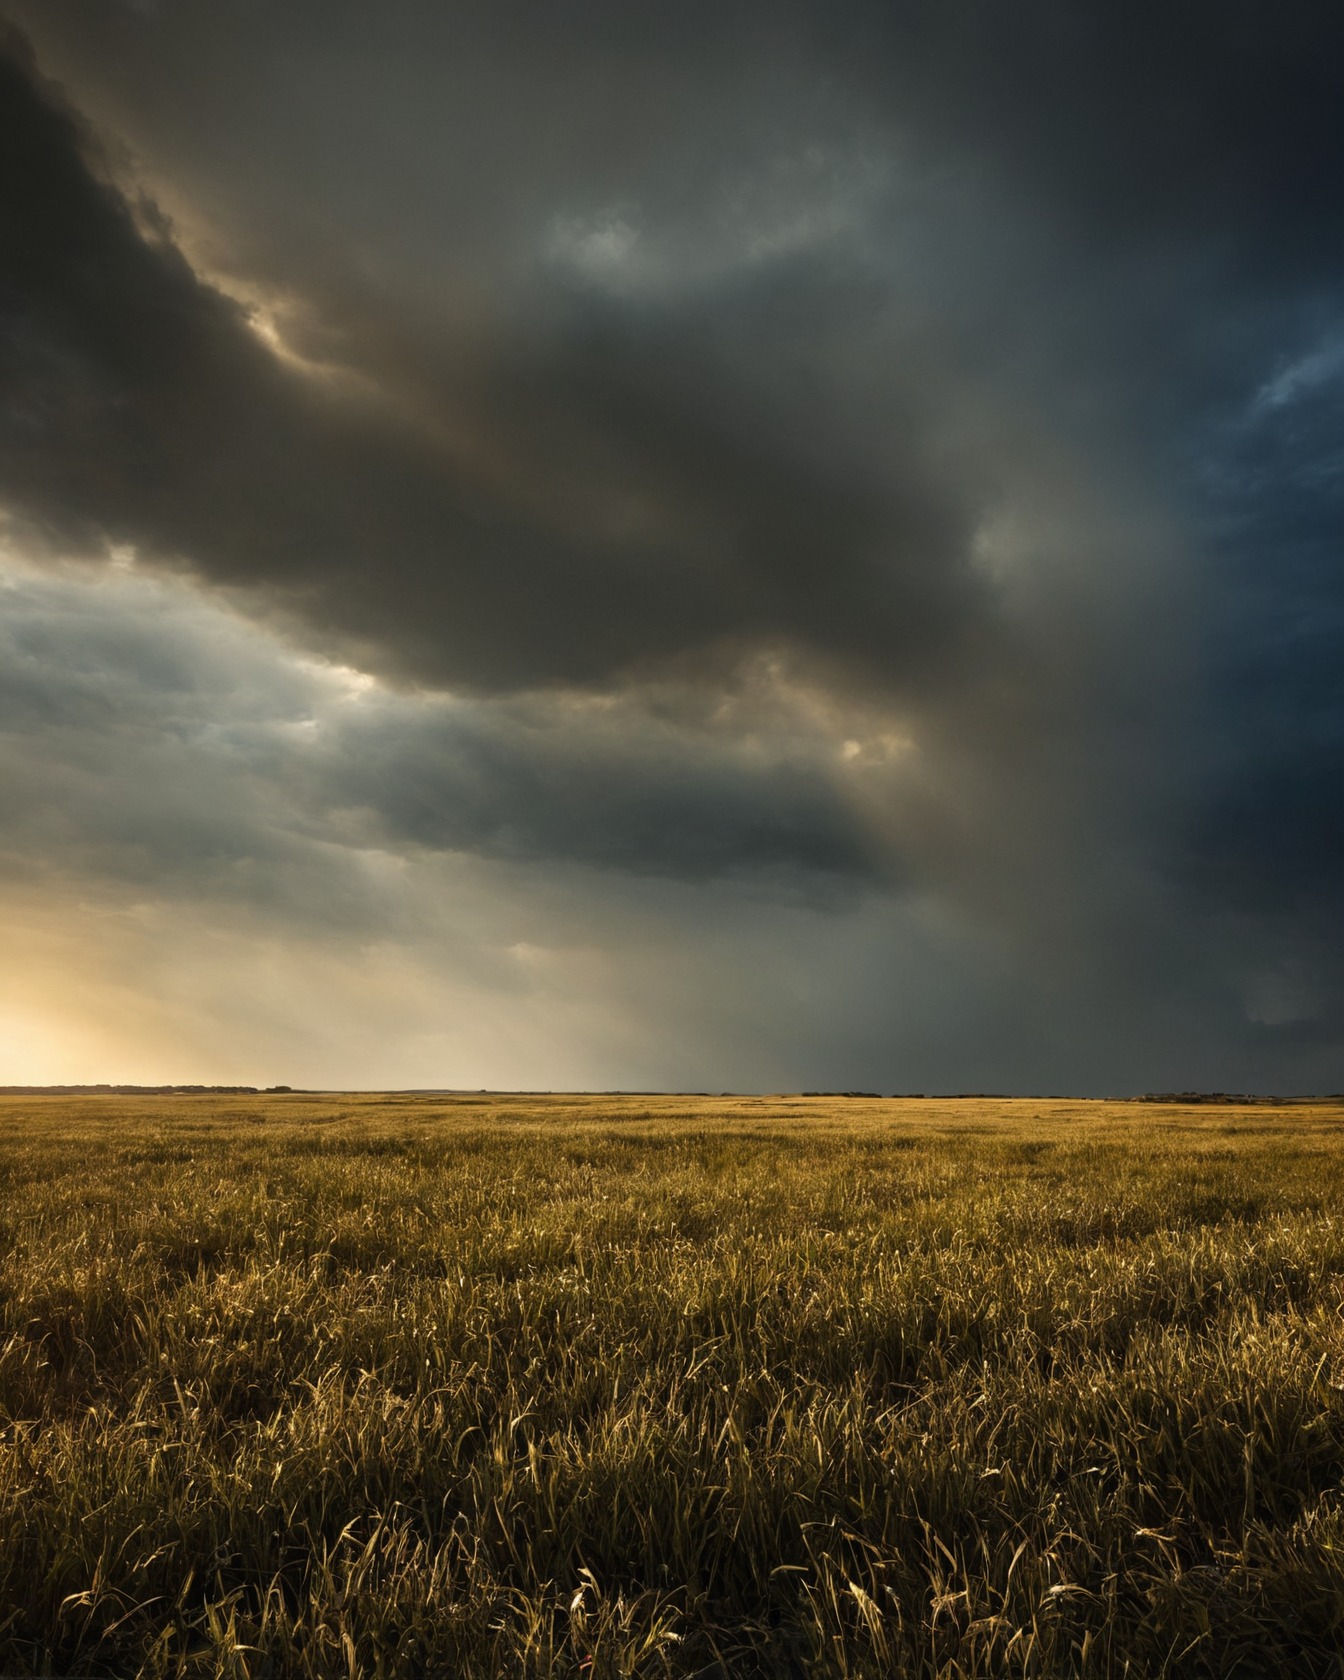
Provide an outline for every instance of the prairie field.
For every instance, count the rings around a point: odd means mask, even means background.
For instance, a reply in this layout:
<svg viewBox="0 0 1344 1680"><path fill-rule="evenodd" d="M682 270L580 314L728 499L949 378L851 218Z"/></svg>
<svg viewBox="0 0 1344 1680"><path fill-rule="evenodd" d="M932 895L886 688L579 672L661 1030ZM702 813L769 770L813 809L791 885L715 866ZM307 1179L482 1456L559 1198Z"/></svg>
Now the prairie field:
<svg viewBox="0 0 1344 1680"><path fill-rule="evenodd" d="M0 1674L239 1677L850 1677L1344 1676L1344 1105L1198 1106L1043 1101L299 1095L0 1098Z"/></svg>

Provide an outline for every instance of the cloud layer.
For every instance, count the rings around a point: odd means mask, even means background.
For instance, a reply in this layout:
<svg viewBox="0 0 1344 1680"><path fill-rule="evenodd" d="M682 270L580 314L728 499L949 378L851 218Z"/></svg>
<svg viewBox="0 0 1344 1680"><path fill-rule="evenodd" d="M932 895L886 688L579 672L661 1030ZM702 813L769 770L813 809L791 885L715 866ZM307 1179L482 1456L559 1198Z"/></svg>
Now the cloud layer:
<svg viewBox="0 0 1344 1680"><path fill-rule="evenodd" d="M0 606L5 891L43 950L80 948L78 903L106 905L98 997L156 995L151 948L123 917L217 929L213 998L256 958L382 978L381 1034L338 1077L374 1082L641 1083L1022 1088L1344 1084L1344 726L1339 427L1344 417L1344 233L1335 208L1344 126L1332 77L1344 27L1332 9L1024 5L679 8L305 4L12 0L0 69L0 488L11 558ZM158 1020L137 1064L176 1044L174 1072L245 1075L193 1009ZM487 1056L422 1031L413 990L491 1025ZM288 1031L276 1000L233 1034L241 1059ZM333 981L331 1022L358 1011ZM342 1038L315 1031L311 1067Z"/></svg>

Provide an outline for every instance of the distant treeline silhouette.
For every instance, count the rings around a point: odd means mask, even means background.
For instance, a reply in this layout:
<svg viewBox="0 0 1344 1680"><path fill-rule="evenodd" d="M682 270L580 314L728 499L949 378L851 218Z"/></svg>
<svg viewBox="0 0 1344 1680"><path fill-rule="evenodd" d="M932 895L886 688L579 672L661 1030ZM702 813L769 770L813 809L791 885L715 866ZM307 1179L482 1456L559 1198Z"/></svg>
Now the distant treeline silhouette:
<svg viewBox="0 0 1344 1680"><path fill-rule="evenodd" d="M216 1085L194 1084L167 1085L95 1084L66 1084L62 1085L0 1085L0 1095L151 1095L198 1094L275 1094L292 1092L295 1088L285 1085L263 1088L247 1085Z"/></svg>

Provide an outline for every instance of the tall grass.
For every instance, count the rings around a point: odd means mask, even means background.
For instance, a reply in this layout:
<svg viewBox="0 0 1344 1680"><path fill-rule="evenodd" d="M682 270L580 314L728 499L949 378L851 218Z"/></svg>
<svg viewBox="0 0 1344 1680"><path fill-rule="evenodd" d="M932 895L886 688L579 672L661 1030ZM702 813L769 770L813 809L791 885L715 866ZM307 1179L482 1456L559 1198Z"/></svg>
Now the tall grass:
<svg viewBox="0 0 1344 1680"><path fill-rule="evenodd" d="M668 1099L290 1097L0 1100L0 1672L169 1676L977 1676L1344 1675L1344 1110L1326 1105L1267 1110L1051 1104Z"/></svg>

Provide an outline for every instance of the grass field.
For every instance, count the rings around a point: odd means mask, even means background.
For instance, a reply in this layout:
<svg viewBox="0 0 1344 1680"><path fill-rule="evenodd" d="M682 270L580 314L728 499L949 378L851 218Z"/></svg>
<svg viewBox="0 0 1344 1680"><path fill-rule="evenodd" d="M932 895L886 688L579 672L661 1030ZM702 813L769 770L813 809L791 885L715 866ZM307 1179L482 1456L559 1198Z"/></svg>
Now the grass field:
<svg viewBox="0 0 1344 1680"><path fill-rule="evenodd" d="M293 1097L0 1100L0 1673L240 1676L1097 1676L1344 1675L1344 1109L782 1099Z"/></svg>

